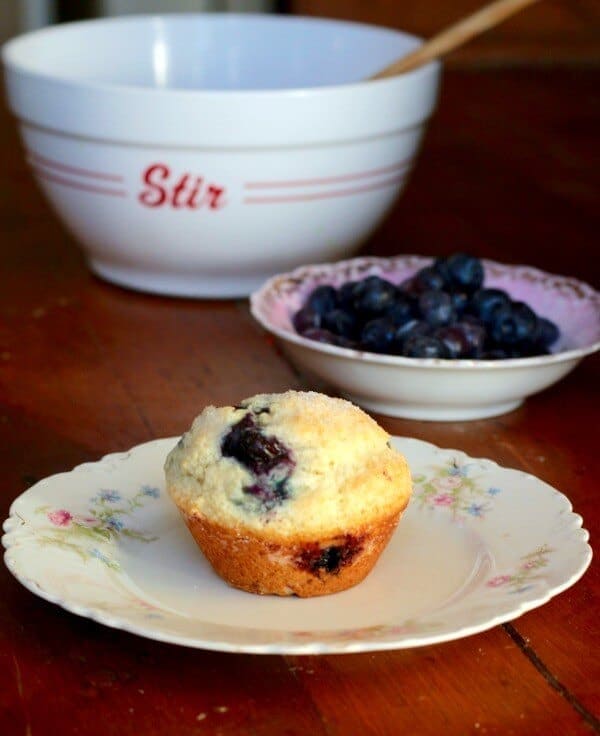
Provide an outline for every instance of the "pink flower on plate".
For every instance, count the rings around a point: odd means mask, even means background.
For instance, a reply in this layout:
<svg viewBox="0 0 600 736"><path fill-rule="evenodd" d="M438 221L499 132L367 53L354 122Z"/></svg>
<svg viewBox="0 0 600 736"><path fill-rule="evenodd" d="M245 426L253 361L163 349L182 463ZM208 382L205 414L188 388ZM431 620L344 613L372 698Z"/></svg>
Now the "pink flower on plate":
<svg viewBox="0 0 600 736"><path fill-rule="evenodd" d="M445 476L434 479L431 483L440 490L450 490L454 489L458 487L462 484L462 480L460 476Z"/></svg>
<svg viewBox="0 0 600 736"><path fill-rule="evenodd" d="M488 587L497 587L501 586L510 581L511 577L510 575L501 575L493 578L488 581L487 584Z"/></svg>
<svg viewBox="0 0 600 736"><path fill-rule="evenodd" d="M449 494L439 494L433 498L434 504L440 506L449 506L453 504L454 500L453 496Z"/></svg>
<svg viewBox="0 0 600 736"><path fill-rule="evenodd" d="M531 560L526 562L521 565L521 569L526 570L532 569L537 567L538 564L535 560Z"/></svg>
<svg viewBox="0 0 600 736"><path fill-rule="evenodd" d="M101 521L94 517L78 517L74 517L76 522L83 525L87 527L93 527L101 525Z"/></svg>
<svg viewBox="0 0 600 736"><path fill-rule="evenodd" d="M72 515L69 511L62 509L48 512L47 516L51 523L57 526L64 527L68 527L73 519Z"/></svg>

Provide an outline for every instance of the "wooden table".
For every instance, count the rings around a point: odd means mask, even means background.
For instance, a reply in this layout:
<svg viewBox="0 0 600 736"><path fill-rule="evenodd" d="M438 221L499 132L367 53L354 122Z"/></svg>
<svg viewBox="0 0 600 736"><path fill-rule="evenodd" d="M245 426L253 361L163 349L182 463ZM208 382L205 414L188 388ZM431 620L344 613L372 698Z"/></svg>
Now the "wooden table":
<svg viewBox="0 0 600 736"><path fill-rule="evenodd" d="M515 621L458 641L411 650L317 657L238 655L186 649L135 637L74 616L26 592L3 567L0 571L0 732L3 736L152 734L317 735L474 734L586 734L598 728L598 624L599 566L594 562L580 582L551 601ZM0 117L1 175L0 400L1 510L4 519L11 501L37 479L150 439L181 433L205 403L231 403L256 392L308 387L251 319L246 302L176 300L130 293L92 278L75 243L61 228L34 187L23 161L12 122L4 111ZM363 250L381 255L408 252L439 254L462 249L508 262L519 261L598 283L598 212L597 167L600 94L599 74L591 71L448 72L439 111L408 191L387 222ZM591 358L560 384L508 415L484 421L443 424L378 418L391 433L417 437L531 472L568 494L593 536L598 531L598 359Z"/></svg>

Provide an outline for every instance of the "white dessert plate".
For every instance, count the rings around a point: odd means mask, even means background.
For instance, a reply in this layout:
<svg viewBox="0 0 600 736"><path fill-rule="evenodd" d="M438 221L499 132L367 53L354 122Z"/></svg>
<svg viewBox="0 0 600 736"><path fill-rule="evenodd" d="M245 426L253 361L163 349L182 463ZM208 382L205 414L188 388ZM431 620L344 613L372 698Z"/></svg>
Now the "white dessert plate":
<svg viewBox="0 0 600 736"><path fill-rule="evenodd" d="M413 647L451 640L483 631L535 608L575 583L588 567L592 555L582 521L564 495L533 476L410 438L394 438L393 442L408 458L415 482L415 493L395 534L370 576L355 588L334 595L309 599L262 597L232 589L214 574L189 534L164 489L162 462L177 438L156 440L42 480L16 499L4 524L5 562L12 573L28 590L78 615L149 638L192 647L225 651L272 654L340 653Z"/></svg>

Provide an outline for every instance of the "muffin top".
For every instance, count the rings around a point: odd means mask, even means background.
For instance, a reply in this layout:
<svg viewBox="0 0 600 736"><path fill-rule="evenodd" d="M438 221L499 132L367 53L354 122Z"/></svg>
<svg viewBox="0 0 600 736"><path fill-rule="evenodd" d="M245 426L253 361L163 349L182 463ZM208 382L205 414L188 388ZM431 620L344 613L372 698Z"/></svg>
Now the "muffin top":
<svg viewBox="0 0 600 736"><path fill-rule="evenodd" d="M261 530L270 535L312 535L341 533L399 512L407 504L411 489L410 474L404 457L390 446L388 434L368 415L350 402L314 392L289 391L282 394L260 394L243 401L237 406L205 408L168 456L165 467L168 491L183 513L201 515L216 523L239 529Z"/></svg>

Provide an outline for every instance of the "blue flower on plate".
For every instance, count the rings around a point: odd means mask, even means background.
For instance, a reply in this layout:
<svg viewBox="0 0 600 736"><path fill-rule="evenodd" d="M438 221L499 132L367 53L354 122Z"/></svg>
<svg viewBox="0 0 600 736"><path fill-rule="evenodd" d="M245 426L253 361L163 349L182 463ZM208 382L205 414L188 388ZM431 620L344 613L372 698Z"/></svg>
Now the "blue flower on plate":
<svg viewBox="0 0 600 736"><path fill-rule="evenodd" d="M486 510L486 505L484 504L471 503L465 510L469 514L475 517L481 518Z"/></svg>
<svg viewBox="0 0 600 736"><path fill-rule="evenodd" d="M468 463L460 465L454 460L453 460L448 470L448 475L453 476L468 477L470 470L479 468L478 464L474 463Z"/></svg>
<svg viewBox="0 0 600 736"><path fill-rule="evenodd" d="M528 585L521 586L517 588L516 588L511 591L510 590L511 594L519 594L527 591L535 587L531 584Z"/></svg>
<svg viewBox="0 0 600 736"><path fill-rule="evenodd" d="M467 473L466 472L466 467L460 466L455 463L453 463L448 470L448 474L451 476L460 476L465 477Z"/></svg>
<svg viewBox="0 0 600 736"><path fill-rule="evenodd" d="M113 516L106 518L105 524L107 528L118 532L123 530L124 526L123 522L117 518Z"/></svg>
<svg viewBox="0 0 600 736"><path fill-rule="evenodd" d="M97 548L93 548L89 550L90 556L99 560L106 564L110 564L111 562L110 558L103 553Z"/></svg>
<svg viewBox="0 0 600 736"><path fill-rule="evenodd" d="M99 500L109 503L118 503L121 499L121 495L117 491L113 490L101 490L98 495Z"/></svg>
<svg viewBox="0 0 600 736"><path fill-rule="evenodd" d="M153 498L158 498L160 494L159 488L148 485L143 485L141 490L142 490L143 495Z"/></svg>
<svg viewBox="0 0 600 736"><path fill-rule="evenodd" d="M502 489L495 487L491 487L487 490L487 494L491 496L495 496L503 491L502 490Z"/></svg>

